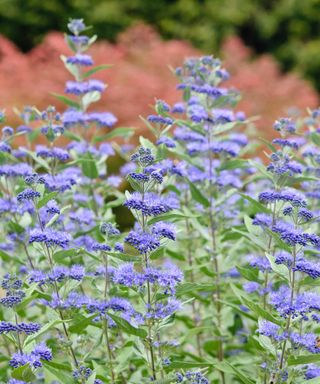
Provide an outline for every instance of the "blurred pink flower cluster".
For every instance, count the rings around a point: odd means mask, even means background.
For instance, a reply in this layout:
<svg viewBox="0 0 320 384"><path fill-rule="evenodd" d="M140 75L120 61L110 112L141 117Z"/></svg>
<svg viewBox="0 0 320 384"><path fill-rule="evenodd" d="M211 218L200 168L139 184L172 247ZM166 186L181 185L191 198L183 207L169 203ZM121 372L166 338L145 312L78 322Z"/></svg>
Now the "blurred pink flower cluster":
<svg viewBox="0 0 320 384"><path fill-rule="evenodd" d="M179 100L179 93L175 90L176 79L168 68L180 66L186 57L200 55L200 53L187 42L175 40L163 41L151 27L140 24L131 28L119 36L115 45L102 40L93 46L91 53L95 59L95 64L111 63L113 67L98 74L97 78L106 82L109 88L103 98L97 105L97 109L112 111L118 117L120 126L134 126L143 129L143 125L138 116L150 113L150 105L154 103L155 97L166 100L169 104ZM224 42L221 55L224 60L224 65L232 75L230 84L242 92L243 96L238 109L246 112L248 116L257 115L261 118L255 122L259 130L259 135L267 137L272 135L272 124L275 119L286 114L292 106L303 110L307 107L314 108L319 102L317 93L308 83L294 74L282 74L275 60L269 54L254 58L252 52L236 37L231 37ZM25 105L34 105L44 110L48 104L54 104L62 110L63 106L49 92L63 93L65 81L69 79L69 75L59 58L60 54L69 54L65 44L63 34L58 32L50 32L42 43L26 54L22 53L7 39L0 36L0 109L5 109L10 118L9 122L14 123L15 118L11 110L12 106L19 108Z"/></svg>

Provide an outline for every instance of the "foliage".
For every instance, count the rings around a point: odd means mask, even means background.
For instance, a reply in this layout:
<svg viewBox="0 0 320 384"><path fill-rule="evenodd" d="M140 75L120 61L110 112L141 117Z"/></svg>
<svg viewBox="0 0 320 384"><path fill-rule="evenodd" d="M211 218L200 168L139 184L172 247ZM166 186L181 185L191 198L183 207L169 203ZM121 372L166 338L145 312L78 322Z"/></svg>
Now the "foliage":
<svg viewBox="0 0 320 384"><path fill-rule="evenodd" d="M298 119L280 118L273 124L278 137L268 144L268 165L249 157L256 144L242 132L253 122L242 112L234 110L240 93L226 85L230 75L216 58L209 56L188 59L175 70L182 99L173 105L157 98L153 113L142 120L151 133L152 139L140 136L138 149L130 144L131 129L118 127L103 136L101 129L111 130L118 120L111 112L94 111L93 106L102 96L107 85L92 76L108 66L93 66L93 58L86 52L96 39L86 35L87 28L80 18L68 22L69 34L64 37L71 52L60 57L72 80L67 81L64 95L54 95L68 107L61 115L52 105L41 111L34 107L27 107L19 113L23 123L16 128L4 125L0 144L1 230L0 256L2 271L0 309L0 380L9 384L52 383L156 383L225 384L300 383L320 377L318 331L320 304L319 287L320 267L317 261L320 247L319 224L319 134L320 110L308 110L308 116ZM136 221L131 229L119 231L113 209L123 205ZM118 174L110 174L106 161L117 153L126 161ZM130 184L130 191L122 192L121 185L125 178ZM4 123L5 115L1 111L0 120Z"/></svg>

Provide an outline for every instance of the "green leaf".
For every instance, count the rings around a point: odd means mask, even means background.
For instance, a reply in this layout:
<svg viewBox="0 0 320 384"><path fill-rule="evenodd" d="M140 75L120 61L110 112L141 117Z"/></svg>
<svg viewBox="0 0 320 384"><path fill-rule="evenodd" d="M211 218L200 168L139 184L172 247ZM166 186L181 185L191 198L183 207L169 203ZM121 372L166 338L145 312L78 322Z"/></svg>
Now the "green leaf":
<svg viewBox="0 0 320 384"><path fill-rule="evenodd" d="M82 160L81 158L81 167L84 175L90 178L91 179L96 179L99 175L97 167L94 159L91 154L88 153Z"/></svg>
<svg viewBox="0 0 320 384"><path fill-rule="evenodd" d="M46 364L44 365L48 366L59 369L59 370L70 371L70 366L66 364L63 364L52 361L48 361L44 363Z"/></svg>
<svg viewBox="0 0 320 384"><path fill-rule="evenodd" d="M186 87L183 92L183 100L186 102L190 99L191 95L191 91L190 87Z"/></svg>
<svg viewBox="0 0 320 384"><path fill-rule="evenodd" d="M67 57L66 57L63 55L60 56L60 57L63 62L66 69L74 76L77 81L80 81L80 73L77 65L72 64L68 63L67 62Z"/></svg>
<svg viewBox="0 0 320 384"><path fill-rule="evenodd" d="M152 382L155 384L171 384L173 381L174 380L172 376L167 376L162 379L160 379Z"/></svg>
<svg viewBox="0 0 320 384"><path fill-rule="evenodd" d="M201 368L208 367L213 364L209 362L185 361L179 361L175 360L177 361L172 361L170 365L170 368L175 369L179 369L179 368L183 369L196 368Z"/></svg>
<svg viewBox="0 0 320 384"><path fill-rule="evenodd" d="M236 193L238 193L238 190L234 188L230 188L226 193L222 194L221 195L215 202L215 206L218 207L231 197L233 195Z"/></svg>
<svg viewBox="0 0 320 384"><path fill-rule="evenodd" d="M248 166L248 161L244 159L237 159L235 160L231 160L227 161L221 165L220 169L223 170L228 170L242 168L247 168Z"/></svg>
<svg viewBox="0 0 320 384"><path fill-rule="evenodd" d="M158 137L159 133L155 127L151 124L150 123L148 120L141 116L139 116L142 121L144 122L147 127L152 133L155 137Z"/></svg>
<svg viewBox="0 0 320 384"><path fill-rule="evenodd" d="M139 138L140 143L143 147L148 148L154 153L156 152L156 148L154 144L149 140L141 136Z"/></svg>
<svg viewBox="0 0 320 384"><path fill-rule="evenodd" d="M98 316L95 314L88 317L83 316L81 315L77 315L74 319L72 323L69 327L69 331L72 333L76 333L79 334L84 333L85 329L90 325L93 325L92 320Z"/></svg>
<svg viewBox="0 0 320 384"><path fill-rule="evenodd" d="M96 372L93 372L90 376L86 381L86 384L94 384L95 382L96 376Z"/></svg>
<svg viewBox="0 0 320 384"><path fill-rule="evenodd" d="M315 378L308 380L308 384L320 384L320 377L315 377Z"/></svg>
<svg viewBox="0 0 320 384"><path fill-rule="evenodd" d="M228 123L219 125L213 129L213 133L215 136L228 131L234 128L237 123L238 122L230 122Z"/></svg>
<svg viewBox="0 0 320 384"><path fill-rule="evenodd" d="M43 159L37 156L36 156L35 152L29 150L24 148L24 151L38 164L49 172L50 172L50 168L48 163Z"/></svg>
<svg viewBox="0 0 320 384"><path fill-rule="evenodd" d="M12 378L23 381L28 382L36 380L36 378L32 371L32 370L29 364L25 364L27 365L21 366L19 367L14 369L11 374Z"/></svg>
<svg viewBox="0 0 320 384"><path fill-rule="evenodd" d="M58 379L59 383L65 384L69 384L73 382L74 380L72 376L68 373L64 371L60 371L60 369L56 369L51 366L50 363L46 362L44 362L44 369L46 370L57 379Z"/></svg>
<svg viewBox="0 0 320 384"><path fill-rule="evenodd" d="M69 249L67 250L62 250L58 251L53 254L53 258L55 262L60 263L67 264L67 266L70 262L70 258L79 254L79 249Z"/></svg>
<svg viewBox="0 0 320 384"><path fill-rule="evenodd" d="M274 146L269 142L263 138L259 137L259 140L263 142L272 152L277 152L277 150L275 146Z"/></svg>
<svg viewBox="0 0 320 384"><path fill-rule="evenodd" d="M235 312L241 314L241 315L250 319L256 321L256 318L250 313L241 309L239 305L234 304L228 301L220 300L220 302L227 306L232 307Z"/></svg>
<svg viewBox="0 0 320 384"><path fill-rule="evenodd" d="M147 333L144 329L138 328L133 327L129 322L124 319L113 314L109 314L109 315L122 330L127 333L132 335L137 336L144 339L147 337Z"/></svg>
<svg viewBox="0 0 320 384"><path fill-rule="evenodd" d="M259 170L261 174L265 176L267 178L271 180L273 179L271 174L267 171L264 165L250 159L248 161L250 165Z"/></svg>
<svg viewBox="0 0 320 384"><path fill-rule="evenodd" d="M228 362L226 361L222 361L224 362L219 362L215 365L217 369L218 369L226 373L233 373L242 383L247 384L255 384L255 381L252 380L248 378L247 374L232 365Z"/></svg>
<svg viewBox="0 0 320 384"><path fill-rule="evenodd" d="M66 96L55 93L50 93L54 96L60 101L71 107L78 109L80 109L80 107L79 103L73 100Z"/></svg>
<svg viewBox="0 0 320 384"><path fill-rule="evenodd" d="M188 180L189 185L192 197L196 201L206 208L210 206L210 202L209 201L200 191L195 185Z"/></svg>
<svg viewBox="0 0 320 384"><path fill-rule="evenodd" d="M195 292L210 292L215 290L215 286L213 284L209 284L189 283L183 283L178 286L176 292L176 296L178 297Z"/></svg>
<svg viewBox="0 0 320 384"><path fill-rule="evenodd" d="M311 355L292 356L289 356L288 359L288 365L291 366L303 364L318 363L320 363L320 358L319 354L313 354Z"/></svg>
<svg viewBox="0 0 320 384"><path fill-rule="evenodd" d="M58 219L60 216L61 215L72 207L73 206L69 205L67 206L63 206L65 207L61 208L60 213L59 215L58 213L53 215L51 219L46 223L45 227L47 228L54 224Z"/></svg>
<svg viewBox="0 0 320 384"><path fill-rule="evenodd" d="M128 127L120 127L115 129L114 129L110 132L104 135L95 137L94 136L93 141L94 143L101 142L106 140L110 140L111 138L118 137L123 137L127 138L132 136L134 133L134 128Z"/></svg>
<svg viewBox="0 0 320 384"><path fill-rule="evenodd" d="M199 216L192 216L179 213L168 213L170 214L166 214L160 215L151 219L148 221L148 225L151 225L157 222L162 221L170 221L174 222L184 220L187 218L196 218Z"/></svg>
<svg viewBox="0 0 320 384"><path fill-rule="evenodd" d="M141 262L141 257L139 256L132 255L126 254L119 252L107 252L108 255L114 258L127 262Z"/></svg>
<svg viewBox="0 0 320 384"><path fill-rule="evenodd" d="M77 52L77 48L75 44L73 42L71 38L65 33L64 36L66 42L68 46L72 51L76 53Z"/></svg>
<svg viewBox="0 0 320 384"><path fill-rule="evenodd" d="M22 226L15 222L11 221L10 220L7 224L10 231L20 234L25 232L25 230Z"/></svg>
<svg viewBox="0 0 320 384"><path fill-rule="evenodd" d="M85 94L82 99L82 103L84 110L86 110L90 104L95 102L99 101L101 97L101 93L97 91L92 91Z"/></svg>
<svg viewBox="0 0 320 384"><path fill-rule="evenodd" d="M25 346L29 344L44 334L50 329L58 324L62 323L63 321L59 319L56 319L51 321L42 327L38 333L28 336L25 340L24 344Z"/></svg>
<svg viewBox="0 0 320 384"><path fill-rule="evenodd" d="M3 261L8 262L10 262L12 259L12 257L8 254L2 250L0 248L0 257Z"/></svg>
<svg viewBox="0 0 320 384"><path fill-rule="evenodd" d="M310 136L311 136L311 140L318 146L320 146L320 137L319 133L316 132L312 132Z"/></svg>
<svg viewBox="0 0 320 384"><path fill-rule="evenodd" d="M85 79L98 72L99 71L111 68L114 65L110 64L101 64L103 65L96 66L93 68L84 73L82 76Z"/></svg>
<svg viewBox="0 0 320 384"><path fill-rule="evenodd" d="M262 346L264 350L268 351L271 355L276 356L277 356L277 351L274 345L269 337L263 335L259 335L259 337L254 336L258 341L261 346Z"/></svg>
<svg viewBox="0 0 320 384"><path fill-rule="evenodd" d="M282 325L282 322L278 320L269 312L265 310L259 305L254 302L243 296L242 295L241 299L246 306L251 310L259 317L261 317L274 323L278 325Z"/></svg>
<svg viewBox="0 0 320 384"><path fill-rule="evenodd" d="M271 255L266 253L266 257L267 257L271 265L272 270L277 274L279 275L287 281L289 281L289 272L288 268L284 265L280 264L277 264L276 265L274 256Z"/></svg>
<svg viewBox="0 0 320 384"><path fill-rule="evenodd" d="M72 140L79 142L81 142L81 140L82 140L80 136L79 136L73 132L69 130L65 130L64 132L64 136Z"/></svg>
<svg viewBox="0 0 320 384"><path fill-rule="evenodd" d="M258 269L254 269L249 267L242 267L238 266L236 267L238 271L246 280L258 282L260 281L259 278L259 273Z"/></svg>
<svg viewBox="0 0 320 384"><path fill-rule="evenodd" d="M272 213L270 212L272 211L259 202L251 197L247 195L240 193L240 194L245 200L249 201L251 205L255 208L256 208L257 212L262 212L268 214Z"/></svg>
<svg viewBox="0 0 320 384"><path fill-rule="evenodd" d="M59 192L56 191L52 192L46 195L39 201L38 200L37 207L38 209L42 208L44 206L51 200L55 198L58 194L58 193Z"/></svg>

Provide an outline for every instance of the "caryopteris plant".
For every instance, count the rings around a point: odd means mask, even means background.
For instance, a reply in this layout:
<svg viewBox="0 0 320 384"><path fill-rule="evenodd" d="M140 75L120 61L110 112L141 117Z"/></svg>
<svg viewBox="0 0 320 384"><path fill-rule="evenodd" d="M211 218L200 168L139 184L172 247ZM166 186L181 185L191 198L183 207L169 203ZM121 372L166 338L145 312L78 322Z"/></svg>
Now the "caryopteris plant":
<svg viewBox="0 0 320 384"><path fill-rule="evenodd" d="M0 382L9 384L136 383L244 384L317 383L320 377L319 353L320 349L319 237L320 197L320 114L318 109L299 119L281 118L273 125L279 137L266 144L266 152L259 159L255 140L245 135L247 125L253 123L235 106L240 94L224 85L229 75L218 60L210 56L188 59L176 72L183 99L172 106L161 100L156 100L153 114L141 118L153 135L153 140L140 136L138 147L128 140L134 133L133 128L115 127L118 119L110 112L93 110L94 103L102 97L107 85L92 77L109 66L94 66L94 60L87 51L97 38L85 35L88 29L82 20L70 20L66 41L71 54L61 59L73 78L66 83L65 94L54 95L66 104L66 110L58 112L53 105L42 111L27 105L19 114L22 124L14 128L5 125L5 113L1 112L2 136L0 146L1 281L0 300ZM109 173L110 165L117 155L124 163L117 172Z"/></svg>

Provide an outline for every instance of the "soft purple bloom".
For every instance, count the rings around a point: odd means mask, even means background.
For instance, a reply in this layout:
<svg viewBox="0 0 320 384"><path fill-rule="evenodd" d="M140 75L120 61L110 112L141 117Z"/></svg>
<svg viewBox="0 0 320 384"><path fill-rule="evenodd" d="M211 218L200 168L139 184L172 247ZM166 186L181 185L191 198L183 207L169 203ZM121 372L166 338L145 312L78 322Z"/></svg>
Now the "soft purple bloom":
<svg viewBox="0 0 320 384"><path fill-rule="evenodd" d="M313 364L310 364L307 368L306 372L305 373L305 378L306 380L310 380L317 377L320 377L320 367Z"/></svg>
<svg viewBox="0 0 320 384"><path fill-rule="evenodd" d="M161 138L157 140L156 144L159 145L163 144L168 148L174 148L176 147L176 143L171 138L164 136L161 137Z"/></svg>
<svg viewBox="0 0 320 384"><path fill-rule="evenodd" d="M106 86L105 85L102 81L98 80L90 80L85 82L67 81L66 84L65 92L71 94L77 95L81 95L86 94L86 93L95 91L101 93L105 90Z"/></svg>
<svg viewBox="0 0 320 384"><path fill-rule="evenodd" d="M176 236L176 230L174 224L166 222L157 222L152 228L152 232L156 235L167 238L173 240L175 240Z"/></svg>
<svg viewBox="0 0 320 384"><path fill-rule="evenodd" d="M283 340L286 339L286 334L282 332L281 327L278 325L266 320L263 320L259 322L258 334L259 333L260 334L271 338L278 342Z"/></svg>
<svg viewBox="0 0 320 384"><path fill-rule="evenodd" d="M147 118L148 121L151 122L158 124L168 125L172 125L173 123L173 119L159 115L149 115Z"/></svg>
<svg viewBox="0 0 320 384"><path fill-rule="evenodd" d="M121 184L123 180L122 177L115 175L110 175L107 179L107 183L111 186L115 188L118 188Z"/></svg>
<svg viewBox="0 0 320 384"><path fill-rule="evenodd" d="M57 147L50 148L42 145L37 145L36 148L36 154L38 157L49 158L54 158L61 161L66 161L70 159L70 157L69 153L65 150L61 148Z"/></svg>
<svg viewBox="0 0 320 384"><path fill-rule="evenodd" d="M98 126L103 127L112 127L117 121L117 119L112 113L108 112L92 112L87 115L86 120L86 121L97 124Z"/></svg>
<svg viewBox="0 0 320 384"><path fill-rule="evenodd" d="M71 237L69 233L58 231L51 229L48 228L43 230L39 229L35 229L30 232L29 244L30 243L36 242L41 243L45 243L48 247L55 246L59 246L63 248L66 248L71 240Z"/></svg>
<svg viewBox="0 0 320 384"><path fill-rule="evenodd" d="M75 35L77 35L86 29L86 27L83 21L83 19L71 19L67 25L68 29Z"/></svg>
<svg viewBox="0 0 320 384"><path fill-rule="evenodd" d="M33 200L37 198L41 197L40 193L30 188L28 188L18 194L17 196L17 200L20 202L28 201L29 200Z"/></svg>
<svg viewBox="0 0 320 384"><path fill-rule="evenodd" d="M142 194L138 192L134 192L127 200L124 204L127 208L139 211L145 216L156 216L169 211L172 209L168 203L166 197L161 197L154 193L149 192L142 196Z"/></svg>
<svg viewBox="0 0 320 384"><path fill-rule="evenodd" d="M32 175L33 171L32 167L27 164L20 163L18 164L11 165L9 164L5 164L0 166L0 176L17 177L28 176Z"/></svg>
<svg viewBox="0 0 320 384"><path fill-rule="evenodd" d="M269 261L266 256L249 255L247 258L248 261L250 266L254 268L256 268L263 272L268 271L269 273L272 269Z"/></svg>
<svg viewBox="0 0 320 384"><path fill-rule="evenodd" d="M160 248L160 242L158 237L149 233L146 232L131 230L127 236L126 235L125 242L126 242L138 250L141 254L145 254L154 250L156 250L159 246Z"/></svg>
<svg viewBox="0 0 320 384"><path fill-rule="evenodd" d="M66 59L66 63L69 64L83 66L90 66L94 64L93 60L92 60L91 56L84 54L77 53L75 56L71 56Z"/></svg>

